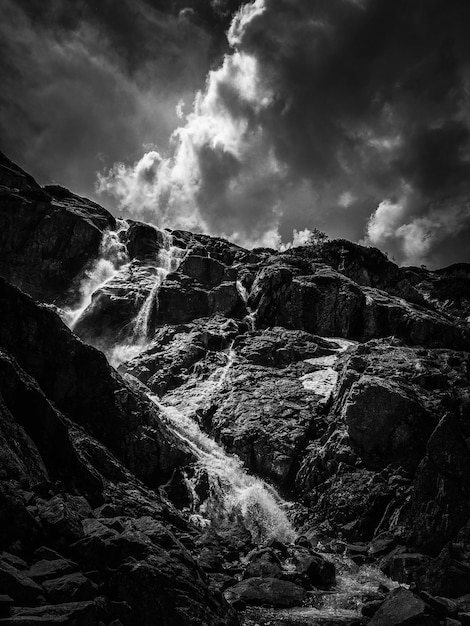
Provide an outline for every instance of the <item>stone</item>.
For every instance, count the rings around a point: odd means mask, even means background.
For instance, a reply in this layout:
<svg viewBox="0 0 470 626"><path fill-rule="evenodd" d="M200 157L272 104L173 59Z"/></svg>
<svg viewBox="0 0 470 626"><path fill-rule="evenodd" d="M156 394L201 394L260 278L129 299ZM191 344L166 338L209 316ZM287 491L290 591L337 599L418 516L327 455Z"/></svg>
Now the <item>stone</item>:
<svg viewBox="0 0 470 626"><path fill-rule="evenodd" d="M426 413L412 391L403 384L397 384L378 377L364 375L351 387L343 413L348 429L349 436L353 446L357 448L363 458L370 459L379 456L384 463L389 463L412 470L416 468L424 454L426 439L432 433L433 421Z"/></svg>
<svg viewBox="0 0 470 626"><path fill-rule="evenodd" d="M90 601L83 601L81 602L72 602L28 608L22 607L15 607L12 612L11 624L24 624L40 622L53 624L56 623L66 623L79 624L85 626L92 626L98 623L100 618L104 616L104 612L99 603Z"/></svg>
<svg viewBox="0 0 470 626"><path fill-rule="evenodd" d="M84 268L98 255L104 230L115 227L115 220L109 212L92 201L80 197L58 186L48 186L41 190L34 180L10 162L8 166L0 165L0 177L8 170L10 179L9 185L18 185L12 188L3 187L0 196L0 275L31 295L42 301L52 302L64 297L67 290L80 275Z"/></svg>
<svg viewBox="0 0 470 626"><path fill-rule="evenodd" d="M227 589L224 593L224 595L228 602L232 604L242 601L247 605L259 605L281 607L288 607L300 605L306 596L305 590L300 586L290 582L280 580L276 578L263 578L258 577L244 580L234 586Z"/></svg>
<svg viewBox="0 0 470 626"><path fill-rule="evenodd" d="M370 621L368 626L397 626L405 624L419 624L423 626L439 626L439 618L431 614L429 606L424 603L421 599L412 592L403 588L398 588L390 593Z"/></svg>
<svg viewBox="0 0 470 626"><path fill-rule="evenodd" d="M299 549L294 552L293 559L297 573L301 575L305 575L313 586L319 588L329 588L335 584L336 580L336 569L333 563L329 561L319 554L305 549Z"/></svg>
<svg viewBox="0 0 470 626"><path fill-rule="evenodd" d="M79 341L52 311L39 307L25 295L2 281L0 285L0 298L4 305L1 310L0 344L9 349L28 374L36 378L43 392L49 394L57 408L74 420L107 446L132 470L141 478L155 484L163 482L170 477L174 467L190 456L189 451L177 443L175 437L159 419L157 406L140 392L133 389L109 366L104 355ZM42 347L33 354L29 349L35 340ZM21 310L23 323L20 328L15 322ZM47 346L40 342L42 334L48 337ZM34 329L36 339L28 332L28 328Z"/></svg>
<svg viewBox="0 0 470 626"><path fill-rule="evenodd" d="M0 587L4 593L12 597L15 603L31 603L37 600L42 593L41 587L25 573L4 562L0 564Z"/></svg>
<svg viewBox="0 0 470 626"><path fill-rule="evenodd" d="M199 282L203 287L211 289L221 284L226 271L226 266L222 263L214 258L203 256L199 256L192 254L188 254L184 259L181 264L178 271L183 274Z"/></svg>
<svg viewBox="0 0 470 626"><path fill-rule="evenodd" d="M168 247L170 238L169 234L149 224L139 222L131 221L126 238L126 245L130 259L137 259L143 262L155 262L159 252L166 247Z"/></svg>
<svg viewBox="0 0 470 626"><path fill-rule="evenodd" d="M98 587L81 573L77 573L69 574L48 580L43 583L43 589L46 596L52 603L70 602L91 600L98 595Z"/></svg>
<svg viewBox="0 0 470 626"><path fill-rule="evenodd" d="M29 577L40 584L51 579L56 579L72 572L77 569L77 565L75 563L62 559L58 559L56 560L42 560L35 563L28 571Z"/></svg>

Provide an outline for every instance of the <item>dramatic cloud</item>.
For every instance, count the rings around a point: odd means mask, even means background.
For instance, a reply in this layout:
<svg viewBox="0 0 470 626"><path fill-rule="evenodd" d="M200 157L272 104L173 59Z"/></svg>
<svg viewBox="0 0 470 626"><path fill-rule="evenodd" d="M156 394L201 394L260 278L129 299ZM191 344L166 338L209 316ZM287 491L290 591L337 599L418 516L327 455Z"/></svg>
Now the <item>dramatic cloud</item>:
<svg viewBox="0 0 470 626"><path fill-rule="evenodd" d="M92 195L97 171L119 160L134 160L140 157L146 145L167 145L170 135L181 122L175 109L191 108L196 90L200 88L212 63L220 57L224 39L223 29L234 6L229 2L207 2L203 11L190 3L150 0L95 1L31 0L3 0L0 27L0 78L2 85L0 93L0 133L3 150L44 183L53 180L83 194Z"/></svg>
<svg viewBox="0 0 470 626"><path fill-rule="evenodd" d="M233 51L226 55L219 68L209 73L205 89L198 96L183 125L173 133L170 154L149 152L137 164L117 165L100 177L100 189L115 196L124 210L162 224L193 227L229 236L245 244L283 245L296 232L317 227L334 236L342 236L382 246L400 262L439 264L466 259L470 229L468 202L470 182L469 79L470 42L466 28L470 22L470 7L466 0L413 0L256 0L244 6L232 22L228 36Z"/></svg>

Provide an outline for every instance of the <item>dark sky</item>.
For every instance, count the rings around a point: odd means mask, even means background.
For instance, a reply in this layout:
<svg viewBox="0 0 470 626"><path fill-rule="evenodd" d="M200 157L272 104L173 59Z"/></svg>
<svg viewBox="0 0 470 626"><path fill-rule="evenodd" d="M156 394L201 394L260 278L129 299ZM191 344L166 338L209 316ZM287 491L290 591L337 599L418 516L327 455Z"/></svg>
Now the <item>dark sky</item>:
<svg viewBox="0 0 470 626"><path fill-rule="evenodd" d="M379 246L399 262L440 266L470 259L470 2L466 0L253 0L236 13L241 1L99 0L3 0L0 30L1 85L0 100L1 149L43 182L55 181L99 200L114 211L163 225L193 228L230 237L245 245L299 243L315 226L330 234Z"/></svg>

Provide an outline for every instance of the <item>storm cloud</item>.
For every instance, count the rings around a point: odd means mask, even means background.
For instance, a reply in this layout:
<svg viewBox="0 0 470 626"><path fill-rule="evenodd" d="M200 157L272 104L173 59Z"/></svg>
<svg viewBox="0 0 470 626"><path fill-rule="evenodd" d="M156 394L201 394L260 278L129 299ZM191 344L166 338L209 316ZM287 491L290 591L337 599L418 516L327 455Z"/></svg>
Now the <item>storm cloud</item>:
<svg viewBox="0 0 470 626"><path fill-rule="evenodd" d="M231 3L205 3L204 10L192 9L189 3L163 1L125 0L119 2L82 0L67 2L60 0L5 0L2 4L2 19L0 23L0 132L2 149L43 183L55 181L85 195L93 195L97 171L119 160L135 160L141 156L146 146L167 145L170 135L181 122L177 112L191 107L196 90L200 88L210 67L217 62L226 46L224 29L230 20Z"/></svg>
<svg viewBox="0 0 470 626"><path fill-rule="evenodd" d="M468 248L470 223L469 44L470 6L465 1L421 0L257 0L244 6L234 19L227 35L232 48L217 70L211 72L184 124L172 134L172 155L148 154L136 165L117 165L100 180L100 188L116 195L124 208L167 225L190 226L231 237L242 243L280 245L291 238L294 229L322 228L329 234L381 246L400 262L442 264L464 259Z"/></svg>
<svg viewBox="0 0 470 626"><path fill-rule="evenodd" d="M239 0L144 0L120 2L81 0L71 4L56 0L46 3L36 0L5 0L4 18L0 26L4 89L0 95L0 127L4 150L42 181L53 179L81 193L96 196L116 213L137 217L163 226L191 228L231 238L242 244L280 246L304 241L310 229L319 228L332 237L343 237L381 247L400 263L441 265L467 260L470 237L470 40L470 6L466 0L259 0L243 3Z"/></svg>

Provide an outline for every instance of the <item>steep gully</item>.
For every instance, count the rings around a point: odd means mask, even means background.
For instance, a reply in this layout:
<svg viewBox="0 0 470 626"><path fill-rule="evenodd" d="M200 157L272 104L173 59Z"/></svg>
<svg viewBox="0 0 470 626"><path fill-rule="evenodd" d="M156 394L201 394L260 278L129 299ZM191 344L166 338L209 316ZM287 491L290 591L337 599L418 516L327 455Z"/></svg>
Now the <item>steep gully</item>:
<svg viewBox="0 0 470 626"><path fill-rule="evenodd" d="M277 541L287 546L293 544L298 535L294 521L296 505L283 499L272 485L249 473L236 455L230 454L206 432L202 430L198 415L224 387L230 388L231 369L237 357L233 339L219 355L224 361L205 376L199 376L196 367L194 376L180 393L170 393L163 399L139 381L140 388L145 390L148 398L157 406L170 429L194 454L198 464L189 471L184 471L182 478L189 499L182 508L193 524L203 529L208 527L221 528L239 526L242 532L249 532L255 545L261 547ZM245 616L246 623L307 624L351 624L360 614L363 599L373 597L379 588L393 589L396 585L379 570L369 565L359 567L345 555L324 553L324 557L335 564L336 584L330 591L317 592L312 605L278 609L250 609ZM146 258L147 268L154 278L153 285L139 307L122 343L106 344L104 351L111 365L119 368L146 351L152 344L152 321L158 313L160 289L167 276L178 269L188 251L175 245L171 234L162 230L158 232L163 243L152 259ZM123 242L130 224L119 219L116 230L104 231L99 256L85 273L80 286L80 296L74 307L63 310L62 317L72 330L76 328L94 299L120 273L128 271L130 260ZM304 361L314 366L314 371L299 377L304 389L313 391L327 403L337 381L338 374L334 367L339 355L355 342L331 338L334 349L331 355L311 358ZM248 332L256 332L256 310L250 307L248 289L238 280L235 287L247 310L245 319ZM293 560L287 557L283 565L286 572L296 569ZM323 548L320 542L314 547L321 555Z"/></svg>

